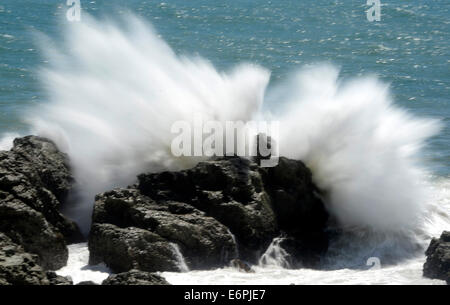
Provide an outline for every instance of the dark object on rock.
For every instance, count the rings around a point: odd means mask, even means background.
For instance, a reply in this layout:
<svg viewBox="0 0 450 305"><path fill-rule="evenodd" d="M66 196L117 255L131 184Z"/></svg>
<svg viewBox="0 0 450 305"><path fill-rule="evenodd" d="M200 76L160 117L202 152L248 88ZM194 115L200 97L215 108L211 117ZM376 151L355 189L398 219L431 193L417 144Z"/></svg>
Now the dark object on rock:
<svg viewBox="0 0 450 305"><path fill-rule="evenodd" d="M427 257L426 261L423 268L423 275L430 278L444 280L450 285L450 231L444 231L441 235L439 239L435 238L432 239L428 248L425 253Z"/></svg>
<svg viewBox="0 0 450 305"><path fill-rule="evenodd" d="M262 168L252 161L236 157L226 157L200 163L192 169L181 171L144 174L138 176L139 183L126 189L118 189L98 195L94 207L93 224L89 242L91 264L97 264L103 261L117 273L134 268L150 272L182 270L181 253L190 269L205 269L224 266L235 257L255 264L274 238L283 232L296 243L289 249L302 266L314 266L329 246L325 226L328 217L322 202L316 195L317 190L313 184L310 171L299 161L280 158L280 164L273 168Z"/></svg>
<svg viewBox="0 0 450 305"><path fill-rule="evenodd" d="M85 286L89 286L100 285L96 283L91 281L83 281L76 284L77 285Z"/></svg>
<svg viewBox="0 0 450 305"><path fill-rule="evenodd" d="M0 231L9 236L14 242L23 246L25 251L37 254L41 264L44 268L53 270L63 267L66 263L68 255L65 241L73 241L81 239L81 235L76 224L62 215L59 211L62 202L72 187L74 180L71 174L66 155L58 151L57 147L48 139L32 136L14 139L14 147L9 151L0 151Z"/></svg>
<svg viewBox="0 0 450 305"><path fill-rule="evenodd" d="M0 285L70 285L72 284L71 280L57 275L53 272L45 272L41 266L39 266L39 259L37 255L25 252L23 248L12 241L9 237L2 233L0 233Z"/></svg>
<svg viewBox="0 0 450 305"><path fill-rule="evenodd" d="M164 278L158 275L152 273L136 270L130 270L130 271L122 273L111 275L103 281L102 285L170 285Z"/></svg>
<svg viewBox="0 0 450 305"><path fill-rule="evenodd" d="M240 271L249 273L253 273L254 271L250 266L250 265L239 259L233 259L232 261L231 259L230 265L234 268L238 269Z"/></svg>

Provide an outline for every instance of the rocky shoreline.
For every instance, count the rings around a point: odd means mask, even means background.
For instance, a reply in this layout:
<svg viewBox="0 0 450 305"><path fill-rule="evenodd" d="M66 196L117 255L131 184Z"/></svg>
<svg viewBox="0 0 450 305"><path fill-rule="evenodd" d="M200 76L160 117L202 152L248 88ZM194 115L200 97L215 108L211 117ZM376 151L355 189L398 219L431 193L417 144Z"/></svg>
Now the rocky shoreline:
<svg viewBox="0 0 450 305"><path fill-rule="evenodd" d="M281 158L277 167L262 168L254 161L236 157L227 157L201 162L191 169L176 172L142 173L135 184L98 194L95 199L91 229L88 241L90 253L89 264L104 263L115 273L102 283L106 285L168 285L166 281L153 272L167 271L204 270L227 266L232 262L249 271L248 265L256 264L275 237L284 236L278 240L292 268L317 268L328 247L330 237L327 231L328 214L313 182L310 170L300 161ZM67 156L58 150L54 143L47 139L33 136L15 139L11 151L0 151L0 285L72 285L72 279L56 275L53 271L66 265L68 256L67 245L83 239L78 226L60 212L75 184ZM424 276L446 280L449 284L450 240L449 232L444 232L440 239L433 239L426 253L428 257L424 267ZM180 265L180 254L185 261ZM92 282L78 283L86 286Z"/></svg>

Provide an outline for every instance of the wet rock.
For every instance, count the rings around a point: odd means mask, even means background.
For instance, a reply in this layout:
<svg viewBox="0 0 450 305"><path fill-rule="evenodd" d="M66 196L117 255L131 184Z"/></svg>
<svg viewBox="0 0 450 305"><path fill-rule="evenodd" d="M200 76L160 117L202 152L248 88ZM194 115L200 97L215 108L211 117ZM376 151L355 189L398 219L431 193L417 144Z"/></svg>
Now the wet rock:
<svg viewBox="0 0 450 305"><path fill-rule="evenodd" d="M158 235L146 230L134 227L120 228L111 224L93 224L89 241L90 257L89 264L96 264L103 262L115 272L123 272L134 268L147 271L178 271L177 262L169 243Z"/></svg>
<svg viewBox="0 0 450 305"><path fill-rule="evenodd" d="M111 275L103 281L102 285L170 285L164 278L158 275L151 273L138 270L130 270L130 271L122 273Z"/></svg>
<svg viewBox="0 0 450 305"><path fill-rule="evenodd" d="M328 214L320 198L319 191L313 183L311 171L300 161L288 159L280 156L278 166L265 168L261 169L265 189L269 195L276 217L279 228L283 233L283 238L280 245L292 258L292 268L305 267L316 267L320 261L320 257L327 251L328 247L329 236L325 229L328 221Z"/></svg>
<svg viewBox="0 0 450 305"><path fill-rule="evenodd" d="M423 275L430 278L444 280L450 285L450 231L444 231L441 235L439 239L435 238L432 239L428 248L425 253L427 257L426 261L423 268Z"/></svg>
<svg viewBox="0 0 450 305"><path fill-rule="evenodd" d="M189 267L193 269L202 268L211 268L221 266L235 253L235 245L231 236L226 228L214 219L191 206L178 202L155 201L148 197L143 195L136 189L119 189L99 195L96 199L93 216L93 224L89 240L90 258L90 264L96 264L103 261L116 272L126 271L134 268L146 271L181 271L181 265L173 244L177 244Z"/></svg>
<svg viewBox="0 0 450 305"><path fill-rule="evenodd" d="M14 147L9 151L0 151L0 232L6 233L14 242L23 246L26 251L37 254L43 267L52 270L60 268L65 265L68 255L66 241L78 241L82 238L76 224L65 217L59 212L62 203L71 189L74 181L70 171L66 155L58 151L57 147L50 141L44 138L32 136L14 139Z"/></svg>
<svg viewBox="0 0 450 305"><path fill-rule="evenodd" d="M50 285L73 285L73 281L72 281L71 277L67 276L61 276L52 271L48 271L47 270L46 275L50 283Z"/></svg>
<svg viewBox="0 0 450 305"><path fill-rule="evenodd" d="M183 202L204 212L226 226L234 235L239 245L239 254L246 260L253 262L257 261L260 251L268 246L273 238L279 233L276 219L269 196L264 190L262 178L259 172L259 167L254 163L246 159L234 157L202 162L193 168L185 171L173 172L165 172L153 174L143 174L139 176L139 189L142 193L158 200L175 201Z"/></svg>
<svg viewBox="0 0 450 305"><path fill-rule="evenodd" d="M69 279L61 277L52 272L45 272L43 268L39 265L39 258L37 255L25 252L23 247L14 243L9 237L2 233L0 233L0 285L69 285L72 283Z"/></svg>
<svg viewBox="0 0 450 305"><path fill-rule="evenodd" d="M232 259L230 263L231 266L239 271L249 273L253 273L254 271L249 264L239 259Z"/></svg>
<svg viewBox="0 0 450 305"><path fill-rule="evenodd" d="M311 173L302 162L281 158L279 166L272 168L262 168L252 161L236 157L227 157L201 162L193 168L183 171L142 174L138 176L138 184L125 189L118 189L98 195L95 203L93 217L93 229L90 236L91 264L103 261L117 272L135 268L149 272L180 269L179 257L169 254L171 243L177 244L190 269L205 269L225 266L233 257L255 264L274 239L283 232L286 237L286 250L303 266L313 266L327 249L328 241L325 229L328 216L312 182Z"/></svg>
<svg viewBox="0 0 450 305"><path fill-rule="evenodd" d="M14 242L24 246L27 252L38 254L40 264L46 269L54 270L60 268L66 264L68 257L68 252L65 240L62 234L49 223L41 213L31 208L19 200L10 198L0 201L0 230L11 238Z"/></svg>

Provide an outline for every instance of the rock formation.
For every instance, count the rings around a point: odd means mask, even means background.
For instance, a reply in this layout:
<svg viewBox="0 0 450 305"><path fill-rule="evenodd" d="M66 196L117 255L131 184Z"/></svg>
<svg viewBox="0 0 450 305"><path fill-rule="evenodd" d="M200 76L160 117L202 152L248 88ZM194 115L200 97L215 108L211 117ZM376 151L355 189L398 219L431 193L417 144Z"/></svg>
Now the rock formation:
<svg viewBox="0 0 450 305"><path fill-rule="evenodd" d="M71 189L74 182L66 155L60 152L52 142L44 138L32 136L14 139L14 147L9 151L0 151L0 231L9 237L14 243L22 246L26 251L37 255L39 264L45 269L55 270L65 265L68 255L66 243L80 238L80 234L76 224L68 219L60 213L61 205Z"/></svg>
<svg viewBox="0 0 450 305"><path fill-rule="evenodd" d="M324 230L328 216L312 182L310 172L302 162L281 158L279 165L273 168L262 168L252 161L237 157L226 157L200 163L194 168L182 171L140 174L137 184L123 189L117 189L98 195L95 202L92 229L89 242L91 264L103 261L116 272L123 272L134 268L145 271L180 271L180 262L173 248L176 243L189 269L205 269L227 265L231 259L238 258L255 263L274 238L283 232L288 238L291 253L299 265L314 266L327 248L327 236Z"/></svg>
<svg viewBox="0 0 450 305"><path fill-rule="evenodd" d="M450 285L450 231L444 231L441 235L439 239L435 238L432 239L428 248L425 253L427 257L426 261L423 268L423 275L430 278L437 279L445 280Z"/></svg>

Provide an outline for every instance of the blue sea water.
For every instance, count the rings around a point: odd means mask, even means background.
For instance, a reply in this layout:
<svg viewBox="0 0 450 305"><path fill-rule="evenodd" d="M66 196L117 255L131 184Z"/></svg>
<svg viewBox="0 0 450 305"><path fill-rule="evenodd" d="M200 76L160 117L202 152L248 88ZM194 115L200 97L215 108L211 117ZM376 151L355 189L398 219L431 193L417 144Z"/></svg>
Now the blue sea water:
<svg viewBox="0 0 450 305"><path fill-rule="evenodd" d="M217 68L226 69L241 61L257 63L272 71L271 86L287 78L290 72L301 66L317 62L331 62L341 67L343 76L348 77L370 74L378 75L382 80L390 84L395 103L407 109L416 115L435 118L442 121L443 130L430 140L426 152L426 162L436 175L447 177L450 173L450 0L421 0L415 1L393 0L381 0L381 21L369 22L366 17L368 6L365 0L338 0L228 1L184 0L148 1L139 0L119 1L113 0L97 1L81 0L81 19L84 14L114 17L131 11L151 22L164 39L179 53L198 54L212 61ZM0 135L9 132L26 133L28 126L23 120L23 112L30 106L46 102L46 96L39 83L38 70L47 64L35 42L36 32L41 32L57 40L61 34L67 9L66 0L0 0Z"/></svg>

